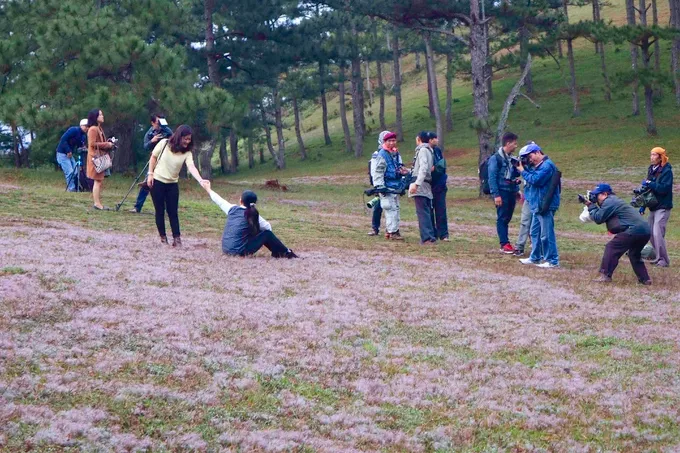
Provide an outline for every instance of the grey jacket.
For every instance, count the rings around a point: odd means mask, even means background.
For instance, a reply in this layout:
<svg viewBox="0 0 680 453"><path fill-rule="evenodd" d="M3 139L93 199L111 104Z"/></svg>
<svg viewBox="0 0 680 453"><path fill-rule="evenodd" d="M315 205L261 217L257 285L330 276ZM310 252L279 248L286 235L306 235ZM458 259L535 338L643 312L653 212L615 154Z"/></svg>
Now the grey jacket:
<svg viewBox="0 0 680 453"><path fill-rule="evenodd" d="M613 217L618 217L619 222L625 233L632 235L649 235L651 232L648 222L639 214L638 210L625 201L614 195L610 194L599 207L596 203L591 204L588 209L591 217L595 223L600 224L607 222Z"/></svg>
<svg viewBox="0 0 680 453"><path fill-rule="evenodd" d="M413 175L415 178L415 182L418 186L416 193L412 196L409 192L409 197L420 196L432 199L433 197L431 184L432 180L432 176L431 171L434 164L434 156L433 151L429 144L421 144L416 149L414 160Z"/></svg>

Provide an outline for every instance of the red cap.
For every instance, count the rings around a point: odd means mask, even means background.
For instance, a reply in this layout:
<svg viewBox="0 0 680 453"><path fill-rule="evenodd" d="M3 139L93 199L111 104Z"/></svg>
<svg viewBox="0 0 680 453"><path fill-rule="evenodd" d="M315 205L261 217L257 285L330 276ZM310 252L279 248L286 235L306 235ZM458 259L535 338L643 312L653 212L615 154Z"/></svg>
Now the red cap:
<svg viewBox="0 0 680 453"><path fill-rule="evenodd" d="M397 139L397 134L392 132L389 133L388 133L383 137L383 141L385 141L385 142L392 139Z"/></svg>

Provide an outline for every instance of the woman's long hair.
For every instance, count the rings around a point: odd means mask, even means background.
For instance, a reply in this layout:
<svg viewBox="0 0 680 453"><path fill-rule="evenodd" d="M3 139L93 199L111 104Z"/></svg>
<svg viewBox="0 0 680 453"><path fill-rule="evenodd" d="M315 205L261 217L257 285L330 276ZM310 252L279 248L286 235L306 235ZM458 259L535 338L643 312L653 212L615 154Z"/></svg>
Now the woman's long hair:
<svg viewBox="0 0 680 453"><path fill-rule="evenodd" d="M246 218L248 225L248 230L249 236L255 236L260 233L259 217L259 213L254 203L250 203L252 204L246 206L244 213L244 217Z"/></svg>
<svg viewBox="0 0 680 453"><path fill-rule="evenodd" d="M187 125L180 125L175 131L169 139L170 150L174 153L183 153L190 152L193 147L193 136L190 143L186 148L182 148L182 143L181 145L182 138L188 135L192 135L192 129Z"/></svg>
<svg viewBox="0 0 680 453"><path fill-rule="evenodd" d="M101 110L97 108L98 109L93 109L88 112L87 117L88 127L96 126L100 125L98 123L98 117Z"/></svg>

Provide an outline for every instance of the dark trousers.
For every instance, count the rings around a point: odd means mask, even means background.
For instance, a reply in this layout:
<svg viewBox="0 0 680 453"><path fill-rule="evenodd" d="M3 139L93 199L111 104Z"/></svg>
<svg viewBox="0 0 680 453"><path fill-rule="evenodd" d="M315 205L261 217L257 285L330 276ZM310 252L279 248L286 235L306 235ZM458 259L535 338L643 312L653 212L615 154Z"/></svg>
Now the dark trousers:
<svg viewBox="0 0 680 453"><path fill-rule="evenodd" d="M420 233L421 243L436 241L435 231L432 219L433 218L432 209L432 200L426 197L420 196L414 196L413 198L415 203L416 213L417 215Z"/></svg>
<svg viewBox="0 0 680 453"><path fill-rule="evenodd" d="M140 188L135 205L134 206L134 207L137 212L141 212L143 206L149 193L148 185L144 184L140 186Z"/></svg>
<svg viewBox="0 0 680 453"><path fill-rule="evenodd" d="M380 206L380 202L379 202L374 206L372 216L372 229L377 232L379 232L380 228L381 218L383 211L382 207Z"/></svg>
<svg viewBox="0 0 680 453"><path fill-rule="evenodd" d="M165 213L167 209L173 237L180 237L180 229L178 215L179 189L178 183L172 183L168 184L154 179L151 195L155 209L155 218L158 231L161 237L166 237L165 218Z"/></svg>
<svg viewBox="0 0 680 453"><path fill-rule="evenodd" d="M642 250L649 240L651 235L632 235L625 233L620 233L615 235L613 239L606 244L604 254L602 260L600 272L611 277L618 265L620 258L627 252L633 269L639 281L644 282L650 279L645 265L640 254Z"/></svg>
<svg viewBox="0 0 680 453"><path fill-rule="evenodd" d="M437 238L442 239L449 237L446 201L446 195L448 188L444 188L436 191L433 190L433 198L432 202L433 210L433 223L436 233Z"/></svg>
<svg viewBox="0 0 680 453"><path fill-rule="evenodd" d="M516 195L514 192L504 191L498 191L502 200L502 204L500 207L496 207L497 213L497 222L496 224L499 241L501 246L509 243L508 230L508 226L512 218L516 204Z"/></svg>
<svg viewBox="0 0 680 453"><path fill-rule="evenodd" d="M275 235L272 231L266 230L265 229L247 241L243 255L250 255L254 254L263 246L270 250L272 257L279 258L284 257L288 249Z"/></svg>

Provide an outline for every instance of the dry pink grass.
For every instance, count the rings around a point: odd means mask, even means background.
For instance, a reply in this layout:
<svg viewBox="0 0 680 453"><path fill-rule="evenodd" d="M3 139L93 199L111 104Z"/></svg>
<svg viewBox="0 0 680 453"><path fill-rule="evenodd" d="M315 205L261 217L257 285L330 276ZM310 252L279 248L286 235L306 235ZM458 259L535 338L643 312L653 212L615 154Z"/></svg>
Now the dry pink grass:
<svg viewBox="0 0 680 453"><path fill-rule="evenodd" d="M221 448L249 451L289 451L306 446L319 451L464 449L482 445L531 450L526 443L504 435L510 428L539 433L546 447L556 451L589 450L588 439L600 439L606 447L635 451L679 444L680 354L680 295L660 289L620 287L575 289L562 270L552 274L553 282L534 275L509 278L494 271L465 267L454 260L423 258L383 252L375 254L329 248L300 250L303 260L275 260L261 256L247 259L223 257L217 240L189 239L183 251L161 246L155 238L97 232L60 224L29 225L11 224L0 229L0 269L16 269L0 273L0 449L19 439L24 447L127 451L168 449L200 451ZM166 406L168 427L163 434L141 430L142 419L155 417ZM204 416L218 409L229 412L230 417ZM182 410L182 423L173 422Z"/></svg>

